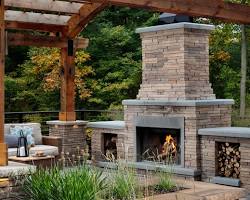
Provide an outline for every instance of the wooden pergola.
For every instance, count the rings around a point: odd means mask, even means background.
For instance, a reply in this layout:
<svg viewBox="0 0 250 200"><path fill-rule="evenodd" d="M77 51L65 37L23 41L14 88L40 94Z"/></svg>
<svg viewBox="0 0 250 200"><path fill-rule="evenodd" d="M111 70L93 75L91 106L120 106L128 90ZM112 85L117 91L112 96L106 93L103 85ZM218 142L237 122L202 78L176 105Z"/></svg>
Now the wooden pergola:
<svg viewBox="0 0 250 200"><path fill-rule="evenodd" d="M61 111L59 115L59 120L64 121L72 121L76 120L75 110L74 83L75 72L74 61L75 50L79 48L85 48L88 44L88 39L81 38L77 38L78 35L84 28L97 14L110 5L125 6L149 9L154 11L165 12L212 18L216 18L224 21L245 24L250 24L250 8L249 6L225 2L222 0L134 0L0 0L0 93L0 165L7 165L8 158L7 153L7 146L4 142L4 78L5 56L7 46L21 46L55 47L61 49L61 79L62 83L61 90ZM44 34L34 34L35 32Z"/></svg>

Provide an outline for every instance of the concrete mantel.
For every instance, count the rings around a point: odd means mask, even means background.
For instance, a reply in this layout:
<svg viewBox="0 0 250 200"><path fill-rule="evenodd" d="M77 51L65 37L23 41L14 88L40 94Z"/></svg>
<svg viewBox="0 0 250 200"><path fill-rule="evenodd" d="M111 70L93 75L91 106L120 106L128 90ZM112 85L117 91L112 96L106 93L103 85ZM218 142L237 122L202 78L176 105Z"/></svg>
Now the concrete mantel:
<svg viewBox="0 0 250 200"><path fill-rule="evenodd" d="M136 33L140 33L153 32L166 30L177 29L184 28L189 29L193 29L206 30L211 31L215 29L215 26L213 25L201 24L193 23L184 22L180 23L176 23L163 25L153 26L149 27L141 28L136 29Z"/></svg>
<svg viewBox="0 0 250 200"><path fill-rule="evenodd" d="M56 120L54 121L47 121L46 124L51 125L56 125L60 126L60 125L64 126L71 125L87 125L88 122L86 121L77 120L75 121L62 121Z"/></svg>
<svg viewBox="0 0 250 200"><path fill-rule="evenodd" d="M215 100L180 100L176 101L160 100L125 100L121 103L124 105L131 106L177 106L182 107L191 106L202 106L221 105L232 105L234 104L234 100L230 99L217 99Z"/></svg>

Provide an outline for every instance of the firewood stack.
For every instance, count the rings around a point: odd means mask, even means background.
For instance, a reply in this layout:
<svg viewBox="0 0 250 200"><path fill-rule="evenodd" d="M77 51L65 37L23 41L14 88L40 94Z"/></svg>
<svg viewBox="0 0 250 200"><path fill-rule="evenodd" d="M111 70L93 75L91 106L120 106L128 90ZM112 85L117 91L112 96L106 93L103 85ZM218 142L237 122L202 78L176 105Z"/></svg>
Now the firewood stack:
<svg viewBox="0 0 250 200"><path fill-rule="evenodd" d="M117 141L117 137L112 137L111 139L107 139L105 143L104 150L105 148L105 155L109 157L111 156L115 156L113 157L117 158L117 147L116 145Z"/></svg>
<svg viewBox="0 0 250 200"><path fill-rule="evenodd" d="M219 143L218 146L218 153L217 157L218 165L218 174L223 177L238 178L239 178L240 174L240 159L241 157L239 149L239 144L233 143Z"/></svg>

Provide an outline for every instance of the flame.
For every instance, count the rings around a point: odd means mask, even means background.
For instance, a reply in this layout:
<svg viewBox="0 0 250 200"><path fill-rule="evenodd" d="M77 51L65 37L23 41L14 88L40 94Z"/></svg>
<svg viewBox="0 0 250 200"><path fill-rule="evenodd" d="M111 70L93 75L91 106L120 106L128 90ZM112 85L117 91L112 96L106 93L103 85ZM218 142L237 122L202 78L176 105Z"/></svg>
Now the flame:
<svg viewBox="0 0 250 200"><path fill-rule="evenodd" d="M161 153L158 156L159 159L169 162L176 161L178 155L176 154L178 153L177 148L177 144L175 138L170 135L172 134L167 134L169 135L166 135L164 144L163 144Z"/></svg>
<svg viewBox="0 0 250 200"><path fill-rule="evenodd" d="M171 135L167 135L166 138L166 143L165 141L166 144L171 146L172 147L172 151L175 151L176 149L176 145L174 141L174 139Z"/></svg>

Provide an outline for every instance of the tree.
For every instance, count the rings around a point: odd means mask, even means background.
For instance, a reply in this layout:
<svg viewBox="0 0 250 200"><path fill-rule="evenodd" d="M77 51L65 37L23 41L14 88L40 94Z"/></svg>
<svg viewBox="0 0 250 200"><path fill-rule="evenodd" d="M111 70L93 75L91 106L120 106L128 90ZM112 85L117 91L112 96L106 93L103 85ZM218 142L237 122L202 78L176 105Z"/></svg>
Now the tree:
<svg viewBox="0 0 250 200"><path fill-rule="evenodd" d="M241 33L242 31L241 38L241 79L240 96L240 117L243 118L245 117L246 109L246 85L247 67L247 42L246 31L246 27L243 23L243 25L241 25ZM246 2L246 0L242 0L241 3L245 4Z"/></svg>
<svg viewBox="0 0 250 200"><path fill-rule="evenodd" d="M139 9L121 8L113 6L101 13L90 23L82 34L86 37L90 38L90 43L87 51L91 56L92 58L90 62L96 73L95 77L93 77L96 82L91 98L84 104L90 108L108 109L121 108L121 103L123 99L127 99L136 98L141 80L141 41L139 35L135 33L136 28L141 27L155 25L158 19L158 15L159 14Z"/></svg>
<svg viewBox="0 0 250 200"><path fill-rule="evenodd" d="M238 25L228 24L222 24L218 23L210 38L210 77L216 97L220 99L227 98L231 98L235 99L236 105L238 107L240 100L240 90L239 92L240 84L240 39L239 41L240 35L240 30Z"/></svg>
<svg viewBox="0 0 250 200"><path fill-rule="evenodd" d="M28 59L21 65L15 70L19 73L11 73L7 75L5 83L6 87L6 100L7 98L6 107L6 111L18 111L41 110L51 110L59 109L59 90L61 85L60 76L60 53L59 49L50 48L30 48L28 55ZM76 77L75 81L76 87L77 99L84 100L90 97L91 93L90 88L87 83L88 77L89 76L94 74L93 68L85 63L90 60L90 56L82 51L78 51L76 54L75 64L76 62Z"/></svg>
<svg viewBox="0 0 250 200"><path fill-rule="evenodd" d="M241 45L241 76L240 93L240 117L243 118L245 117L246 109L246 85L247 67L247 42L246 31L246 27L245 25L241 25L242 34Z"/></svg>

